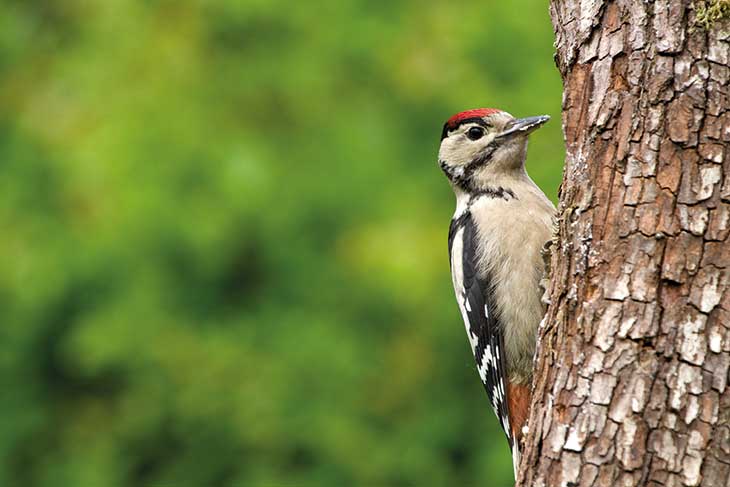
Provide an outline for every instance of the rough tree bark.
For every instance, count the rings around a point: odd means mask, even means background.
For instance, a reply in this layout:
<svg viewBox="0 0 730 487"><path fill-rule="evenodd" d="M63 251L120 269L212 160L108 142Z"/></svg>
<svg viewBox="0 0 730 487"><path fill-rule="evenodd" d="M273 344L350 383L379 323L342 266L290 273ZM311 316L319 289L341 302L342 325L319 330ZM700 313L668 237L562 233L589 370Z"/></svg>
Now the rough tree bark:
<svg viewBox="0 0 730 487"><path fill-rule="evenodd" d="M535 389L523 461L517 485L534 487L573 486L730 486L730 388L727 381L730 364L730 67L730 22L722 19L709 29L692 28L695 11L689 0L552 0L551 13L557 39L556 60L564 81L563 124L568 153L560 200L558 233L550 260L552 275L546 294L551 304L540 333Z"/></svg>

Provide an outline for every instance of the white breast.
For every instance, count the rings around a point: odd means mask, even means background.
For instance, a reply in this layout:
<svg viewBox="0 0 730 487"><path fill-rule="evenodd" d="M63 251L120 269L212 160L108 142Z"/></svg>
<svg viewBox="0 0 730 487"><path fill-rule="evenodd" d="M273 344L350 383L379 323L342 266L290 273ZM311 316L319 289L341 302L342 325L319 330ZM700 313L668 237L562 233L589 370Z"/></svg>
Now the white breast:
<svg viewBox="0 0 730 487"><path fill-rule="evenodd" d="M512 370L526 371L531 367L536 329L543 315L539 283L543 270L540 252L543 244L550 238L551 224L551 213L548 208L542 210L535 205L527 204L529 195L521 195L520 199L483 198L471 205L471 213L476 225L479 240L480 258L480 269L488 271L494 287L495 309L503 328L508 367Z"/></svg>

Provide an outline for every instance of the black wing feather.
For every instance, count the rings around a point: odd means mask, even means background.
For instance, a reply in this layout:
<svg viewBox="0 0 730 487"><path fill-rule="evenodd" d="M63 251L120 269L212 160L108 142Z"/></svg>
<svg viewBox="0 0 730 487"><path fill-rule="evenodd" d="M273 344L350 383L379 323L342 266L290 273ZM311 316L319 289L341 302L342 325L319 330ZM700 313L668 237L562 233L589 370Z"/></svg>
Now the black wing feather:
<svg viewBox="0 0 730 487"><path fill-rule="evenodd" d="M462 216L452 222L449 234L449 250L451 255L454 239L459 229L463 228L463 241L462 262L464 295L456 298L462 300L467 328L472 337L470 342L477 341L473 351L478 370L483 371L483 384L493 408L512 448L513 439L510 431L506 392L506 372L503 336L495 307L494 291L488 276L479 273L477 248L478 244L475 225L468 211Z"/></svg>

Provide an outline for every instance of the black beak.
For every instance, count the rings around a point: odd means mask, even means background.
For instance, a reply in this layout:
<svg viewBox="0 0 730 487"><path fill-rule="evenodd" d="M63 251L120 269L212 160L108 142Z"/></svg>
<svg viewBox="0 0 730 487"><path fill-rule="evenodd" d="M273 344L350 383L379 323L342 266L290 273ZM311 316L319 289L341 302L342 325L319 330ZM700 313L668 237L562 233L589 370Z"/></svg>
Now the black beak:
<svg viewBox="0 0 730 487"><path fill-rule="evenodd" d="M539 116L529 117L514 120L507 124L504 131L497 135L498 138L520 135L527 135L541 126L551 118L547 115L543 115Z"/></svg>

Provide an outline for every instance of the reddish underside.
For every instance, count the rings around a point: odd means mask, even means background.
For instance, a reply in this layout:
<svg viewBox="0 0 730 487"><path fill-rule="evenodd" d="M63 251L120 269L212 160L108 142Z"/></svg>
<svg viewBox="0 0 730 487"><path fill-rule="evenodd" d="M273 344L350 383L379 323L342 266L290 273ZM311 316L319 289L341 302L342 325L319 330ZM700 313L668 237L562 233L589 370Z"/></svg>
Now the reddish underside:
<svg viewBox="0 0 730 487"><path fill-rule="evenodd" d="M528 386L522 385L518 385L507 383L507 398L510 423L513 437L518 444L521 440L522 434L522 429L527 419L530 399L530 390Z"/></svg>

